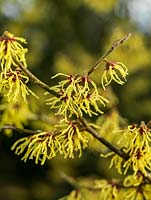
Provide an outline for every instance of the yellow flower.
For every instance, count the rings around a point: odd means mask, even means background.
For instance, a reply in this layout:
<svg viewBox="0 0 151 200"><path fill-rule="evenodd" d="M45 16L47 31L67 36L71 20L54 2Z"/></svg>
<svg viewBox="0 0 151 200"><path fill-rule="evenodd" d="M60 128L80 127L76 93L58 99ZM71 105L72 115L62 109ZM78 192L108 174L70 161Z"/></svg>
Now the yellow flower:
<svg viewBox="0 0 151 200"><path fill-rule="evenodd" d="M0 64L2 71L6 73L7 71L11 70L12 66L17 67L18 65L18 63L21 63L25 66L23 67L27 67L25 56L25 54L27 51L27 49L22 47L23 46L19 43L25 43L26 45L26 40L22 38L18 37L16 37L12 34L7 31L5 31L3 35L0 38Z"/></svg>
<svg viewBox="0 0 151 200"><path fill-rule="evenodd" d="M61 147L59 151L64 157L65 158L74 158L74 152L79 152L79 157L83 156L82 155L82 149L85 149L88 145L89 138L89 134L85 131L84 130L80 130L80 124L77 123L73 121L63 122L63 124L57 126L61 132L61 133L57 135L57 139L60 141L61 145Z"/></svg>
<svg viewBox="0 0 151 200"><path fill-rule="evenodd" d="M82 130L80 130L80 125L75 122L64 122L63 124L56 126L56 128L54 132L50 131L38 133L34 135L26 137L24 137L16 141L13 145L11 149L15 150L15 154L19 155L23 153L25 153L22 159L25 163L28 159L34 159L35 157L35 161L36 165L40 161L42 165L45 163L46 159L51 159L57 155L57 153L58 153L64 156L64 158L74 158L74 153L77 152L79 153L79 158L82 154L82 150L87 147L88 143L89 135L86 131Z"/></svg>
<svg viewBox="0 0 151 200"><path fill-rule="evenodd" d="M144 150L141 149L136 152L135 151L135 150L129 154L130 158L125 162L123 166L125 169L124 174L126 174L126 173L128 169L128 168L132 166L134 173L134 175L138 173L137 172L141 171L144 175L145 176L147 176L147 171L151 171L151 155L150 157L151 148L147 149L149 148L144 148Z"/></svg>
<svg viewBox="0 0 151 200"><path fill-rule="evenodd" d="M136 153L138 149L141 150L139 149L143 150L145 147L149 147L151 145L149 144L151 141L151 130L146 126L144 122L141 122L141 125L139 126L136 124L135 124L128 126L128 129L124 131L124 137L122 141L119 143L125 144L127 148L126 152L134 152L134 148Z"/></svg>
<svg viewBox="0 0 151 200"><path fill-rule="evenodd" d="M6 72L1 72L0 75L0 92L4 94L4 95L8 100L9 103L11 101L16 102L20 95L21 96L22 96L24 101L26 102L26 96L30 94L31 94L36 97L37 97L26 85L29 80L29 78L25 75L22 73L20 69L17 69L14 71L11 70L5 73Z"/></svg>
<svg viewBox="0 0 151 200"><path fill-rule="evenodd" d="M101 158L102 157L106 158L112 156L111 162L109 168L111 168L114 164L115 166L115 167L120 175L121 173L122 175L122 172L123 160L124 162L123 158L113 152L110 152L105 155L101 154Z"/></svg>
<svg viewBox="0 0 151 200"><path fill-rule="evenodd" d="M136 175L132 175L126 176L126 177L123 182L124 187L131 187L135 186L135 187L140 185L143 181L143 177L141 173L138 172Z"/></svg>
<svg viewBox="0 0 151 200"><path fill-rule="evenodd" d="M121 85L123 85L126 80L126 77L128 73L128 69L127 68L123 63L119 62L111 62L105 59L104 60L104 61L106 64L104 72L102 76L102 84L104 91L105 89L105 87L109 85L112 81L112 80Z"/></svg>
<svg viewBox="0 0 151 200"><path fill-rule="evenodd" d="M100 193L99 198L101 200L120 200L119 190L117 181L114 180L110 181L108 181L103 179L101 180L96 180L95 183L95 188L96 188L100 189Z"/></svg>
<svg viewBox="0 0 151 200"><path fill-rule="evenodd" d="M142 122L140 126L136 125L134 125L128 126L128 129L124 131L124 136L119 142L123 148L124 154L125 152L128 156L128 159L125 161L124 159L112 152L104 156L113 156L111 160L111 165L109 166L113 166L114 163L115 165L115 166L118 170L119 173L121 173L121 169L125 167L124 174L126 174L128 169L131 167L132 167L135 176L138 172L144 173L142 174L145 176L146 176L148 171L151 171L151 154L150 156L151 149L150 145L151 137L151 133L150 129L146 126L144 122Z"/></svg>
<svg viewBox="0 0 151 200"><path fill-rule="evenodd" d="M48 103L46 103L52 107L50 108L54 108L58 109L57 115L64 115L66 120L73 115L76 115L77 117L82 116L84 112L90 116L93 114L97 115L99 113L103 113L100 108L100 105L106 106L104 105L109 102L108 101L108 100L101 96L98 91L96 84L87 76L83 76L75 75L76 76L70 75L58 74L53 77L54 78L57 76L62 75L66 77L66 79L59 82L58 85L51 87L51 89L58 93L59 97L52 97L46 101L48 101Z"/></svg>
<svg viewBox="0 0 151 200"><path fill-rule="evenodd" d="M150 200L151 198L151 184L144 184L146 185L142 185L143 196L146 200Z"/></svg>
<svg viewBox="0 0 151 200"><path fill-rule="evenodd" d="M125 168L125 172L123 173L126 173L129 167L132 166L135 175L138 171L141 171L146 177L147 173L147 170L151 171L151 158L150 154L151 150L150 144L151 138L151 133L150 129L146 126L144 122L142 122L140 126L136 125L134 125L128 126L128 128L125 132L124 134L123 143L125 146L125 152L129 154L129 159L124 163L123 167Z"/></svg>
<svg viewBox="0 0 151 200"><path fill-rule="evenodd" d="M125 178L123 182L123 186L121 192L121 199L128 200L130 199L135 200L150 200L151 198L151 184L146 183L144 182L144 178L142 174L139 172L135 175L130 175Z"/></svg>
<svg viewBox="0 0 151 200"><path fill-rule="evenodd" d="M151 185L149 184L142 184L142 185L135 187L125 188L121 194L121 199L128 200L150 200L151 198Z"/></svg>
<svg viewBox="0 0 151 200"><path fill-rule="evenodd" d="M16 141L11 148L11 150L15 150L15 154L19 155L25 152L25 154L22 158L22 159L25 163L27 160L28 159L35 159L35 163L38 164L38 162L40 162L42 166L45 163L46 159L50 159L56 156L56 155L59 150L60 143L59 142L56 137L54 133L50 132L42 132L31 136L25 137L22 138Z"/></svg>

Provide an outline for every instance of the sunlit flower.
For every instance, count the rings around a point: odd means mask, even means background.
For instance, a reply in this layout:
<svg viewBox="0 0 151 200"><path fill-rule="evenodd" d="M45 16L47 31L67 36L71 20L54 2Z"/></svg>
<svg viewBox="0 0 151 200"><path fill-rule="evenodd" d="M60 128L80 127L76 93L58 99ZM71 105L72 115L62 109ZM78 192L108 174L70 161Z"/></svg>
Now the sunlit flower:
<svg viewBox="0 0 151 200"><path fill-rule="evenodd" d="M11 150L15 150L15 154L19 155L23 153L25 153L22 159L25 163L27 160L28 159L35 159L35 163L38 164L38 162L40 162L42 166L45 163L46 159L50 159L56 156L56 155L59 150L60 144L56 137L54 133L50 132L43 132L31 136L25 137L22 138L16 141L11 148Z"/></svg>
<svg viewBox="0 0 151 200"><path fill-rule="evenodd" d="M101 158L102 157L106 158L112 156L111 162L109 168L111 168L114 164L115 166L115 167L120 175L121 173L122 175L122 168L124 160L123 158L113 152L110 152L105 155L101 154Z"/></svg>
<svg viewBox="0 0 151 200"><path fill-rule="evenodd" d="M132 166L135 175L138 171L141 171L146 177L147 173L146 169L147 170L151 171L151 158L150 154L151 150L150 144L151 138L151 133L150 129L146 126L144 122L142 122L140 126L136 125L132 125L128 127L128 129L124 134L125 141L122 142L125 143L125 152L129 154L129 159L124 163L123 167L125 168L125 172L123 173L126 173L129 167Z"/></svg>
<svg viewBox="0 0 151 200"><path fill-rule="evenodd" d="M146 126L144 122L143 121L139 127L137 124L135 124L128 126L127 130L124 130L124 138L118 143L125 144L126 148L127 148L126 151L130 153L135 151L136 153L138 149L139 150L142 150L147 147L150 147L151 137L151 130Z"/></svg>
<svg viewBox="0 0 151 200"><path fill-rule="evenodd" d="M128 70L126 66L123 63L119 62L111 62L105 59L104 60L104 61L106 64L104 72L102 76L102 85L104 90L106 89L104 88L110 84L112 80L121 85L123 85L125 83L127 74L128 74Z"/></svg>
<svg viewBox="0 0 151 200"><path fill-rule="evenodd" d="M143 196L146 200L150 200L151 198L151 184L145 184L143 185L142 186Z"/></svg>
<svg viewBox="0 0 151 200"><path fill-rule="evenodd" d="M79 157L81 157L82 153L82 150L86 148L88 145L89 138L89 134L85 131L84 130L80 130L80 124L76 123L77 122L70 121L57 126L61 132L61 133L57 135L57 137L61 144L60 152L64 157L65 158L74 158L74 152L78 152L79 153Z"/></svg>
<svg viewBox="0 0 151 200"><path fill-rule="evenodd" d="M139 172L135 175L130 175L126 176L123 182L124 187L131 187L135 186L135 187L140 185L143 181L143 177L144 178L142 174Z"/></svg>
<svg viewBox="0 0 151 200"><path fill-rule="evenodd" d="M59 82L58 85L51 87L51 90L53 90L58 93L58 97L52 97L49 99L47 104L51 106L51 108L55 108L59 110L56 114L60 115L64 115L66 119L74 114L78 117L83 115L83 111L84 112L90 116L93 114L97 115L99 113L103 113L100 108L100 105L106 106L104 105L109 102L108 101L108 100L101 96L99 93L96 85L89 77L76 75L75 76L71 75L57 74L57 75L53 77L53 78L57 76L62 75L66 77L66 79Z"/></svg>
<svg viewBox="0 0 151 200"><path fill-rule="evenodd" d="M4 94L5 98L6 96L8 100L8 102L13 101L17 101L18 97L21 96L22 96L24 101L26 101L26 96L30 94L31 94L36 97L37 97L26 85L29 80L29 78L25 75L22 73L20 69L15 69L17 70L13 71L12 70L5 73L6 72L1 72L0 75L0 92Z"/></svg>
<svg viewBox="0 0 151 200"><path fill-rule="evenodd" d="M141 185L140 185L136 187L125 188L121 194L121 199L128 200L150 200L151 198L151 185L149 184L143 184Z"/></svg>
<svg viewBox="0 0 151 200"><path fill-rule="evenodd" d="M96 188L100 189L100 193L99 198L101 200L120 200L119 189L118 190L118 185L117 181L114 180L110 181L102 179L103 180L96 180L95 183L95 188Z"/></svg>
<svg viewBox="0 0 151 200"><path fill-rule="evenodd" d="M146 177L147 173L147 169L149 171L151 171L151 155L150 157L151 148L147 149L146 148L143 150L139 150L136 152L131 152L130 157L124 164L123 166L125 169L124 174L126 174L126 173L128 169L128 168L132 166L133 170L134 170L134 174L135 174L139 171L141 171Z"/></svg>
<svg viewBox="0 0 151 200"><path fill-rule="evenodd" d="M82 154L82 150L86 148L88 145L89 134L85 131L84 130L80 130L80 126L77 122L72 122L64 123L57 125L55 130L52 132L50 131L38 133L34 135L26 137L24 137L16 141L13 145L11 149L15 150L15 154L19 155L24 153L24 155L21 159L25 162L29 159L35 159L35 160L36 165L40 160L41 164L45 164L46 159L51 159L57 155L57 153L58 153L64 156L64 158L74 158L75 151L79 154L79 158Z"/></svg>
<svg viewBox="0 0 151 200"><path fill-rule="evenodd" d="M114 163L115 165L115 166L118 170L119 173L121 173L121 169L124 168L124 174L126 174L128 169L131 167L132 167L135 176L138 172L144 173L142 174L145 176L147 175L147 171L151 171L151 154L150 156L151 149L150 145L151 137L151 133L150 129L146 126L144 122L142 122L140 126L136 125L134 125L128 126L128 129L123 131L124 132L124 136L119 142L122 147L124 154L125 152L128 156L127 160L125 160L119 156L114 153L113 152L106 155L106 157L109 156L113 156L111 160L111 167Z"/></svg>
<svg viewBox="0 0 151 200"><path fill-rule="evenodd" d="M17 67L18 65L18 63L21 63L25 66L23 67L27 67L25 56L25 54L27 51L27 49L23 47L20 43L25 43L26 45L26 40L22 38L18 37L16 37L12 34L7 31L5 31L3 35L0 38L0 64L2 71L6 73L7 71L11 70L12 66Z"/></svg>

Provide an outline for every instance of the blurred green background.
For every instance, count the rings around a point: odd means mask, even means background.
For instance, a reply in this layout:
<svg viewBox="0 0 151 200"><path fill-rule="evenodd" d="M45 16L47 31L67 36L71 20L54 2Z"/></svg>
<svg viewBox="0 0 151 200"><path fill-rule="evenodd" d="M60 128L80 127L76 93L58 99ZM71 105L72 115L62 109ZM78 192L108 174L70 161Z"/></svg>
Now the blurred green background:
<svg viewBox="0 0 151 200"><path fill-rule="evenodd" d="M5 30L11 32L16 36L20 36L26 38L28 42L28 51L27 56L28 68L43 81L51 85L50 81L50 77L58 72L67 73L79 73L83 74L110 46L114 41L126 35L131 32L132 36L129 40L112 53L109 58L113 60L122 62L129 68L129 74L127 83L122 87L112 83L112 88L118 99L118 105L119 113L131 123L140 123L141 120L148 122L151 118L151 22L151 2L147 0L51 0L0 0L0 31L2 35ZM47 162L44 166L36 165L31 161L24 163L9 149L18 136L16 132L11 139L2 133L0 136L0 200L55 200L67 194L71 191L72 187L61 179L59 172L63 171L75 177L84 176L109 177L115 173L111 170L107 170L109 163L100 158L98 153L88 150L84 150L82 158L71 160L65 160L61 158L56 158ZM42 107L49 115L50 109L44 105L44 102L41 96L41 104L37 101L31 102L36 111L36 105ZM101 68L92 78L100 85L101 73ZM34 90L41 94L44 92L36 86ZM31 129L37 125L28 125Z"/></svg>

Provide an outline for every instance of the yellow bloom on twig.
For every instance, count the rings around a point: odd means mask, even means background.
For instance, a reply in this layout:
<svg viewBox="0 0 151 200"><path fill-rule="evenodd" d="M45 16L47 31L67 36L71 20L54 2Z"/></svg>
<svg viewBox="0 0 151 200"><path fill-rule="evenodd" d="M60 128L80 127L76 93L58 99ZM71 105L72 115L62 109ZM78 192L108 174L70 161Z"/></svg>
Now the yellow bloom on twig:
<svg viewBox="0 0 151 200"><path fill-rule="evenodd" d="M140 185L135 187L135 186L128 187L130 188L125 188L125 191L123 188L123 192L122 190L120 197L121 195L121 199L128 200L150 200L151 198L151 184L144 184Z"/></svg>
<svg viewBox="0 0 151 200"><path fill-rule="evenodd" d="M27 67L25 56L26 51L27 53L27 48L25 48L19 43L27 43L25 39L24 38L16 37L12 34L7 31L5 31L3 35L0 38L0 62L1 70L6 73L8 71L12 69L12 66L17 67L18 65L18 63L22 63L25 66L23 67Z"/></svg>
<svg viewBox="0 0 151 200"><path fill-rule="evenodd" d="M8 102L12 101L16 102L19 96L22 96L25 102L26 102L26 96L30 94L38 98L26 85L29 80L29 78L25 75L22 73L20 69L17 69L14 71L11 70L5 73L6 72L0 72L0 92L2 92L3 93L6 98L7 96Z"/></svg>
<svg viewBox="0 0 151 200"><path fill-rule="evenodd" d="M132 167L135 176L138 172L141 172L146 177L149 170L151 173L151 153L150 155L151 149L150 143L151 141L151 131L143 121L140 126L136 125L134 125L128 126L128 129L124 130L124 136L119 142L123 149L124 153L126 153L128 156L127 160L125 160L119 156L112 152L105 155L105 157L112 156L113 156L111 160L111 167L114 163L120 174L122 172L121 169L124 168L124 174L126 174L128 169L131 167Z"/></svg>
<svg viewBox="0 0 151 200"><path fill-rule="evenodd" d="M102 76L102 84L104 91L105 89L105 87L109 85L112 81L112 80L121 85L123 85L125 83L127 74L128 74L128 70L126 66L123 63L119 62L111 62L105 59L104 60L104 61L106 64L104 72Z"/></svg>
<svg viewBox="0 0 151 200"><path fill-rule="evenodd" d="M97 115L99 113L103 113L101 109L100 110L100 105L106 106L104 105L109 102L108 101L108 100L101 96L98 91L96 84L87 76L71 75L58 74L53 77L54 78L57 76L62 75L66 77L66 79L59 82L58 85L51 87L51 90L53 90L58 93L59 97L52 97L46 101L48 101L48 103L46 103L52 107L50 108L54 108L58 109L57 115L64 115L66 120L70 116L75 115L78 117L83 115L83 112L89 115L90 117L93 114Z"/></svg>
<svg viewBox="0 0 151 200"><path fill-rule="evenodd" d="M124 134L125 141L122 142L126 145L125 152L129 154L129 159L124 163L123 167L125 168L125 172L123 173L126 173L128 168L131 166L132 166L135 175L138 171L141 171L146 177L147 173L147 170L151 171L151 158L150 154L151 150L150 144L151 140L151 131L143 121L140 126L136 125L134 125L128 126L128 128L126 132Z"/></svg>
<svg viewBox="0 0 151 200"><path fill-rule="evenodd" d="M95 183L95 188L96 188L100 189L100 193L99 198L101 200L120 200L119 189L118 182L114 180L109 181L107 180L101 179L103 180L96 180Z"/></svg>
<svg viewBox="0 0 151 200"><path fill-rule="evenodd" d="M32 135L33 136L24 137L16 141L13 145L11 149L15 150L15 154L19 155L24 153L22 159L25 163L28 159L35 159L35 163L41 162L42 166L45 163L46 159L51 159L57 155L58 153L64 156L64 158L74 158L74 154L75 152L79 153L79 158L82 154L82 150L87 147L88 143L89 135L86 131L82 130L80 130L80 126L78 123L74 122L65 122L62 124L58 125L54 131L43 132Z"/></svg>
<svg viewBox="0 0 151 200"><path fill-rule="evenodd" d="M124 187L131 187L136 186L134 187L141 185L139 184L143 183L143 178L144 178L142 174L139 172L135 175L133 174L134 175L130 175L126 176L123 182Z"/></svg>
<svg viewBox="0 0 151 200"><path fill-rule="evenodd" d="M86 148L88 145L89 138L89 134L84 130L81 129L80 124L76 123L78 122L71 121L67 121L69 122L63 122L63 124L57 126L57 128L61 129L61 132L57 137L61 144L60 152L64 157L65 158L74 158L74 152L79 152L79 157L83 156L82 155L82 150Z"/></svg>
<svg viewBox="0 0 151 200"><path fill-rule="evenodd" d="M43 132L31 136L25 137L22 138L16 141L11 148L11 150L15 150L15 154L19 155L25 152L24 157L23 155L22 159L25 163L27 160L28 159L35 159L35 163L38 164L40 161L42 166L45 162L47 158L50 159L56 156L56 154L59 150L60 143L59 142L55 136L55 134L51 132Z"/></svg>

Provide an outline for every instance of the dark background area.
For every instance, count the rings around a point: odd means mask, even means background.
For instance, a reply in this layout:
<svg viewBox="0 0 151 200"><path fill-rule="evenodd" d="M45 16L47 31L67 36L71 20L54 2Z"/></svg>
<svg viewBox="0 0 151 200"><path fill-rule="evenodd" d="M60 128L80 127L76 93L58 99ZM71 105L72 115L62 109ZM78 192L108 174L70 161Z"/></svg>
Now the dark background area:
<svg viewBox="0 0 151 200"><path fill-rule="evenodd" d="M51 85L50 77L58 72L67 73L82 73L92 65L110 46L114 41L126 35L131 31L132 37L109 56L110 59L122 62L129 68L129 74L127 82L123 87L112 83L112 89L119 100L117 105L119 112L123 117L128 119L129 123L139 123L142 121L148 122L151 118L151 83L150 79L151 71L151 6L151 2L146 0L133 0L129 1L115 0L38 0L0 0L0 28L1 36L5 30L7 30L17 36L26 38L28 42L27 46L28 50L27 57L28 68L43 81ZM14 133L12 137L9 137L1 131L0 138L0 200L55 200L67 194L72 190L71 186L61 179L59 171L63 171L75 177L83 176L110 177L115 173L111 170L108 170L108 161L104 162L97 153L90 150L84 150L82 158L69 159L57 158L47 161L44 166L36 165L31 161L24 163L10 150L11 146L18 136L18 133ZM37 100L31 101L31 105L40 113L37 107L42 108L45 113L49 115L51 111L45 104L42 95L41 97L41 103ZM101 69L92 77L99 85L101 81ZM41 95L44 93L37 86L32 89ZM31 129L36 127L37 125L33 123L29 123L26 127Z"/></svg>

